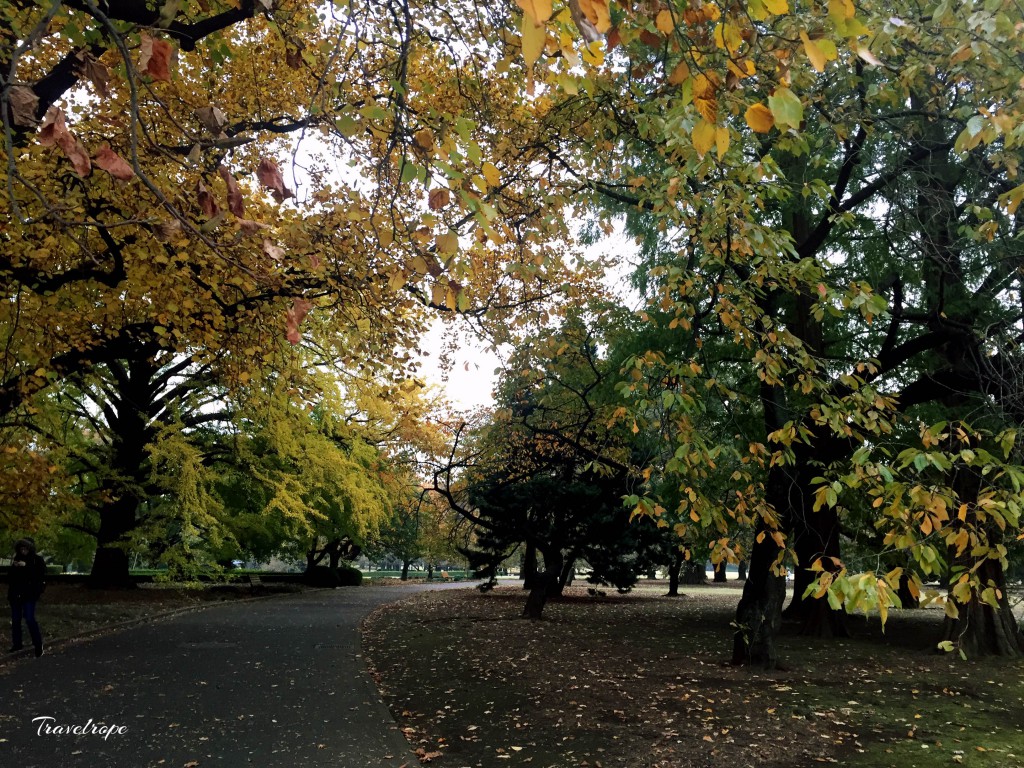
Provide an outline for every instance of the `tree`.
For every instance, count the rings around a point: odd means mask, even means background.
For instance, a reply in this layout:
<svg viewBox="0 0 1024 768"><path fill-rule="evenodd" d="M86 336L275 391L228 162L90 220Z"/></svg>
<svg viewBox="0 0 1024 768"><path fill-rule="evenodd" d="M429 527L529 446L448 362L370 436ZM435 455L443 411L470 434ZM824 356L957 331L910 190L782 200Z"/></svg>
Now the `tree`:
<svg viewBox="0 0 1024 768"><path fill-rule="evenodd" d="M929 402L957 407L959 415L995 405L1009 416L1017 397L1011 370L1020 327L1018 283L1006 268L1018 260L1014 214L1023 192L1006 181L1020 160L1015 130L1020 72L1010 6L913 9L832 3L828 8L782 3L725 9L674 7L645 18L640 10L617 15L613 68L587 59L579 142L602 146L602 153L562 154L566 195L589 195L601 224L628 206L645 214L664 258L649 266L655 293L648 318L693 339L698 352L668 364L670 376L647 380L642 371L663 362L655 350L635 357L634 412L643 419L662 396L674 408L675 440L688 459L671 470L695 496L678 500L702 527L755 528L751 572L738 613L738 658L776 663L771 641L783 597L781 571L787 551L799 562L797 605L810 632L841 631L832 603L804 601L811 566L841 570L839 497L847 469L867 443L884 441L895 423ZM724 440L702 420L710 398L760 413L761 431ZM724 508L702 494L694 468L721 460L724 454L746 462L733 481L740 488ZM562 61L538 57L538 70L570 77ZM740 378L727 366L708 363L744 361L757 379ZM971 47L982 27L993 32L985 46ZM906 509L917 525L924 525L924 509ZM903 276L883 270L905 266ZM640 511L659 507L654 497ZM893 249L908 257L892 262ZM872 30L870 46L860 36Z"/></svg>

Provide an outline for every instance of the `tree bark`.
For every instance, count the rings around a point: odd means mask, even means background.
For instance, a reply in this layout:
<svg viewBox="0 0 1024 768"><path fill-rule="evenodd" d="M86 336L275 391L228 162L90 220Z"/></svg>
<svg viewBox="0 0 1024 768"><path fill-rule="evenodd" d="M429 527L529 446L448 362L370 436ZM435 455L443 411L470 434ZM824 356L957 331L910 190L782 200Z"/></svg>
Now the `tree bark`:
<svg viewBox="0 0 1024 768"><path fill-rule="evenodd" d="M559 595L563 594L565 587L571 585L574 576L576 558L572 556L567 557L559 575L557 590L555 594Z"/></svg>
<svg viewBox="0 0 1024 768"><path fill-rule="evenodd" d="M758 666L768 669L777 668L779 660L775 642L781 621L781 611L786 591L785 578L774 573L773 566L781 550L770 534L768 527L761 520L757 527L757 533L750 560L750 569L736 613L737 629L735 633L732 660L732 664Z"/></svg>
<svg viewBox="0 0 1024 768"><path fill-rule="evenodd" d="M523 587L526 591L534 588L534 583L537 579L538 574L537 551L535 543L528 541L526 543L521 570L521 576L524 582Z"/></svg>
<svg viewBox="0 0 1024 768"><path fill-rule="evenodd" d="M667 596L679 596L680 573L684 560L684 554L681 550L677 549L674 553L668 570L669 582L669 586Z"/></svg>
<svg viewBox="0 0 1024 768"><path fill-rule="evenodd" d="M724 560L719 563L714 565L714 570L713 583L725 583L727 580L727 571L726 573L727 562Z"/></svg>
<svg viewBox="0 0 1024 768"><path fill-rule="evenodd" d="M1024 638L1012 612L1005 589L1005 575L1001 564L996 560L986 560L979 569L978 574L984 584L995 587L1002 596L996 600L997 608L983 601L977 592L972 592L971 599L967 604L959 605L959 616L955 619L947 617L943 629L942 639L951 641L970 658L982 656L999 656L1009 658L1019 658L1024 656Z"/></svg>
<svg viewBox="0 0 1024 768"><path fill-rule="evenodd" d="M551 596L557 593L558 585L563 563L563 557L559 549L542 551L546 568L534 578L534 585L530 589L522 616L531 620L540 620L546 603Z"/></svg>

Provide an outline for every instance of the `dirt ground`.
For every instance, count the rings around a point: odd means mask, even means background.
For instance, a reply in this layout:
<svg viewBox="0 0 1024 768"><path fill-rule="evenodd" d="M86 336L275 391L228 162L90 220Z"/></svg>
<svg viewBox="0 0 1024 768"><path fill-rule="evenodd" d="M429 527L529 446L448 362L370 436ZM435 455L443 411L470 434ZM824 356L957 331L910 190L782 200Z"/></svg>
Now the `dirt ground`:
<svg viewBox="0 0 1024 768"><path fill-rule="evenodd" d="M625 768L799 768L824 764L905 768L958 765L1012 768L1024 765L1024 663L968 659L935 652L942 610L901 611L891 616L883 635L876 618L850 617L853 639L821 641L798 637L793 627L784 627L780 647L787 669L766 673L726 665L732 647L730 622L740 593L734 587L693 588L680 598L664 598L665 585L649 584L629 595L594 596L577 587L545 608L545 621L531 622L518 618L526 595L518 586L504 586L486 594L467 589L422 595L381 608L364 622L364 648L376 678L398 722L424 761L443 768L493 768L497 766Z"/></svg>

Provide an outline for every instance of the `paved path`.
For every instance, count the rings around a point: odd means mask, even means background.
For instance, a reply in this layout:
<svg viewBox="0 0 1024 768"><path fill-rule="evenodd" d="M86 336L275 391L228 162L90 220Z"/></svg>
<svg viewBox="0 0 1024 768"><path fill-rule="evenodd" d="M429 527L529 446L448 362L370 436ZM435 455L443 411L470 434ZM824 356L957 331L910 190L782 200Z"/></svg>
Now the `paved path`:
<svg viewBox="0 0 1024 768"><path fill-rule="evenodd" d="M22 658L0 668L0 765L27 768L245 768L392 768L418 764L369 678L361 653L358 624L374 607L428 587L367 587L303 592L297 595L216 607L174 616L85 642L59 647L40 658ZM87 726L89 722L122 728L110 734L56 734L57 726Z"/></svg>

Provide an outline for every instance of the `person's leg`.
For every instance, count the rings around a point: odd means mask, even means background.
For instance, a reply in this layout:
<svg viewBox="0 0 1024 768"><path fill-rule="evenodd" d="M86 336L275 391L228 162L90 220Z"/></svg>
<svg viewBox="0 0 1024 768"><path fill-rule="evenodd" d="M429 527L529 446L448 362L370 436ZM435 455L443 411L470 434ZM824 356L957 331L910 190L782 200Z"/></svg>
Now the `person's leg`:
<svg viewBox="0 0 1024 768"><path fill-rule="evenodd" d="M22 646L22 628L21 624L22 616L22 604L18 601L11 601L11 608L12 644L11 651L21 650Z"/></svg>
<svg viewBox="0 0 1024 768"><path fill-rule="evenodd" d="M37 657L42 654L43 642L40 628L35 616L36 600L23 602L23 614L31 636Z"/></svg>

